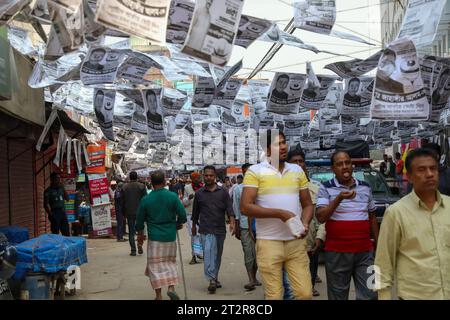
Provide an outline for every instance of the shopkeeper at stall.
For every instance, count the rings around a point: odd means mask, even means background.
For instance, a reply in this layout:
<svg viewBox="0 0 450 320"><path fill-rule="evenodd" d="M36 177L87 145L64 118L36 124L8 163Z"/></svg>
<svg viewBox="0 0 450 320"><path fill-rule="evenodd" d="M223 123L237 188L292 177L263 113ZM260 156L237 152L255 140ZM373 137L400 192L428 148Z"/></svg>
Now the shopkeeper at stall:
<svg viewBox="0 0 450 320"><path fill-rule="evenodd" d="M69 226L65 210L65 201L70 200L61 182L60 176L57 172L53 172L50 177L51 181L50 187L45 190L44 195L44 208L48 215L51 226L51 232L54 234L59 234L60 232L64 236L70 236Z"/></svg>

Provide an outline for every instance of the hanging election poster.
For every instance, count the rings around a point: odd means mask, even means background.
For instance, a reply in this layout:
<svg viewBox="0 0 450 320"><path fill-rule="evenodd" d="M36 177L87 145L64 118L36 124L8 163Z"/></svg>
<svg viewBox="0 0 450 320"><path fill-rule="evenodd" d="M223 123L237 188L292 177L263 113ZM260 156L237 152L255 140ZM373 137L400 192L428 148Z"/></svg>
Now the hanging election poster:
<svg viewBox="0 0 450 320"><path fill-rule="evenodd" d="M225 1L201 0L197 0L192 21L187 38L182 49L182 52L192 56L212 63L221 66L225 66L230 59L234 41L239 27L239 23L244 2L243 0L229 0Z"/></svg>
<svg viewBox="0 0 450 320"><path fill-rule="evenodd" d="M164 132L163 121L160 104L161 89L153 89L151 90L142 90L142 96L144 103L144 107L146 115L147 125L147 132L148 142L152 143L161 142L166 142L166 137Z"/></svg>
<svg viewBox="0 0 450 320"><path fill-rule="evenodd" d="M119 67L123 60L124 56L122 52L104 47L92 47L86 57L84 62L81 67L80 77L83 85L108 84L114 83Z"/></svg>
<svg viewBox="0 0 450 320"><path fill-rule="evenodd" d="M344 94L342 97L342 104L341 115L349 115L362 118L366 117L370 117L371 95L369 100L362 97L362 94L367 87L373 82L373 78L365 77L354 77L356 78L345 79L345 87Z"/></svg>
<svg viewBox="0 0 450 320"><path fill-rule="evenodd" d="M277 72L271 85L270 94L267 105L267 112L271 112L284 115L291 114L297 114L299 110L300 101L307 75L291 73L283 73Z"/></svg>
<svg viewBox="0 0 450 320"><path fill-rule="evenodd" d="M183 45L186 39L188 33L194 10L195 4L193 1L187 0L172 0L169 11L167 27L166 36L166 43L179 44Z"/></svg>
<svg viewBox="0 0 450 320"><path fill-rule="evenodd" d="M330 34L336 19L336 5L334 1L310 0L306 0L293 3L294 9L294 26L297 28L326 35Z"/></svg>
<svg viewBox="0 0 450 320"><path fill-rule="evenodd" d="M107 27L146 39L150 41L154 44L161 44L165 43L167 22L170 0L137 1L109 0L98 0L97 6L96 17L97 22L101 23Z"/></svg>
<svg viewBox="0 0 450 320"><path fill-rule="evenodd" d="M380 58L382 53L383 52L379 51L366 59L353 59L353 60L337 62L326 65L324 68L330 70L335 73L339 76L343 78L348 78L359 77L369 72L377 67Z"/></svg>
<svg viewBox="0 0 450 320"><path fill-rule="evenodd" d="M445 0L410 0L408 3L403 20L397 39L407 38L413 42L415 46L419 48L432 44L436 35L441 16L447 1Z"/></svg>
<svg viewBox="0 0 450 320"><path fill-rule="evenodd" d="M113 123L115 98L116 92L113 90L96 89L94 92L94 109L97 120L100 127L105 137L109 140L114 141Z"/></svg>
<svg viewBox="0 0 450 320"><path fill-rule="evenodd" d="M427 99L423 81L421 75L420 66L415 46L412 41L402 39L391 43L381 56L376 76L374 94L371 107L371 118L382 120L412 120L416 121L429 119L430 107Z"/></svg>
<svg viewBox="0 0 450 320"><path fill-rule="evenodd" d="M239 24L239 28L237 32L237 36L234 43L235 45L247 48L256 40L262 35L270 29L273 23L270 21L246 15L242 15Z"/></svg>
<svg viewBox="0 0 450 320"><path fill-rule="evenodd" d="M317 76L318 80L320 84L320 87L308 86L308 83L305 87L302 93L302 97L300 103L300 107L305 109L318 110L322 107L330 89L333 85L337 79L336 77L328 76Z"/></svg>

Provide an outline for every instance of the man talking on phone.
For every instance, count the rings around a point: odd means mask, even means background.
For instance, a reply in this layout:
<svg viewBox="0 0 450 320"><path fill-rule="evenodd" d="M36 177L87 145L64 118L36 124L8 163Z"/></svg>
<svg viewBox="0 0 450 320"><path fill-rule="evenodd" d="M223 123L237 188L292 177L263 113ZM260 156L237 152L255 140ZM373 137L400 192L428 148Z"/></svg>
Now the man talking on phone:
<svg viewBox="0 0 450 320"><path fill-rule="evenodd" d="M356 300L375 300L377 296L368 285L368 280L374 271L372 267L374 263L374 247L373 238L376 246L379 231L375 213L376 209L370 186L365 182L354 178L351 156L345 151L336 151L331 157L331 166L336 178L321 184L318 195L317 202L316 217L320 223L326 222L325 263L328 296L328 300L348 300L351 277L354 279L356 295Z"/></svg>

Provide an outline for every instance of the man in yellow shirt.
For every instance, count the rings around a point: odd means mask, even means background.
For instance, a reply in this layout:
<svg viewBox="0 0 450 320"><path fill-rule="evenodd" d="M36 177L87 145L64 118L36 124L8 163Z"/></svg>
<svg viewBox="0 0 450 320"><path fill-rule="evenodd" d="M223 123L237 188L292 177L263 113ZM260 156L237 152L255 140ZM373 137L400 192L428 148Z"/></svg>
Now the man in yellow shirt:
<svg viewBox="0 0 450 320"><path fill-rule="evenodd" d="M268 130L260 136L261 145L265 149L267 160L249 168L244 178L244 184L240 207L242 213L249 217L256 218L256 255L258 268L264 287L266 299L279 300L283 298L282 272L283 266L287 272L295 299L312 299L312 288L306 239L313 214L313 206L308 189L308 181L304 172L299 165L287 163L288 149L284 133L277 130Z"/></svg>
<svg viewBox="0 0 450 320"><path fill-rule="evenodd" d="M392 299L392 289L394 285L394 276L396 280L397 296L401 299L450 299L450 197L440 194L438 190L439 180L439 166L437 154L432 150L423 148L413 150L409 153L405 163L409 180L413 186L413 191L386 210L381 227L375 261L376 269L375 288L378 292L379 299Z"/></svg>

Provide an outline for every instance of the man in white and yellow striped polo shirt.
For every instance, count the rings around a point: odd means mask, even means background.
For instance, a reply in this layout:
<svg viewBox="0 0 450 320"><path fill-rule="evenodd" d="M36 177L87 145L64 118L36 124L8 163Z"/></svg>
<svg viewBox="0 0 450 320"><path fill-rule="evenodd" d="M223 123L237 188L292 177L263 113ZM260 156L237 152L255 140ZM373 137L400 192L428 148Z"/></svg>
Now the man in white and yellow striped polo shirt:
<svg viewBox="0 0 450 320"><path fill-rule="evenodd" d="M296 299L312 299L312 288L306 239L313 213L313 206L307 186L308 182L306 175L298 165L287 163L288 149L284 134L277 130L268 130L260 141L268 142L262 146L266 149L267 161L250 167L245 175L243 192L241 200L241 212L250 217L256 218L256 237L257 263L264 286L266 299L276 299L281 300L283 296L282 273L283 265L286 270Z"/></svg>

